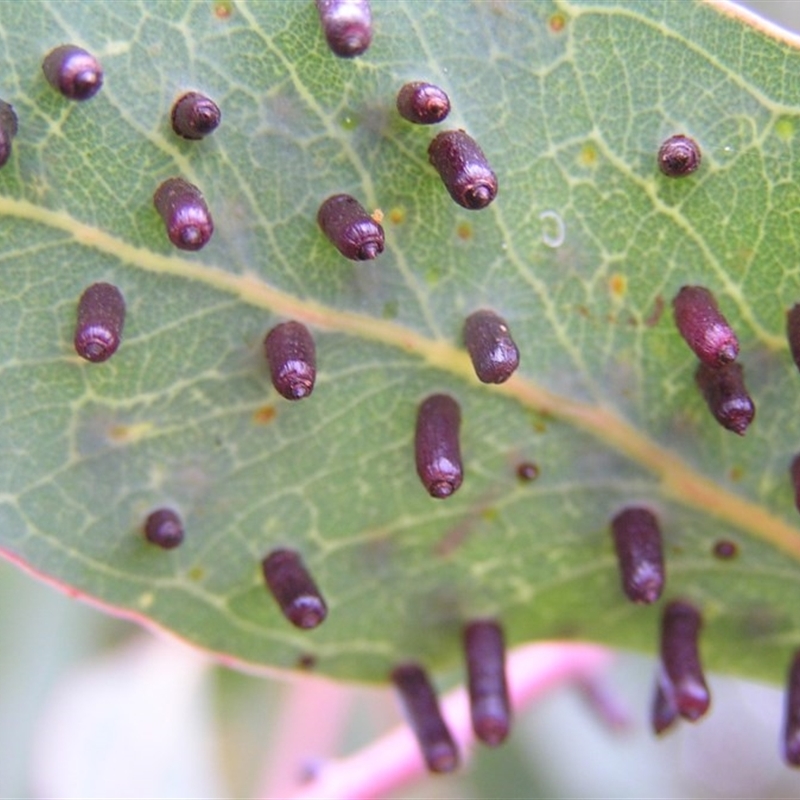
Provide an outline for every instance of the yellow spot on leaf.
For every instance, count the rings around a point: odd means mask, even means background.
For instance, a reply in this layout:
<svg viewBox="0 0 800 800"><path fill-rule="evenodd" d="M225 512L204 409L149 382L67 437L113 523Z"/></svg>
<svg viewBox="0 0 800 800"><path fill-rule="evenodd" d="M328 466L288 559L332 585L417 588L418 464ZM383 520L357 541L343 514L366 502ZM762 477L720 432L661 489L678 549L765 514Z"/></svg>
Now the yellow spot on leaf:
<svg viewBox="0 0 800 800"><path fill-rule="evenodd" d="M560 33L566 27L566 17L561 12L552 14L548 21L548 26L551 32L556 33Z"/></svg>
<svg viewBox="0 0 800 800"><path fill-rule="evenodd" d="M118 444L132 444L143 438L147 435L154 429L154 424L147 422L128 425L116 425L111 427L108 432L108 438L112 441Z"/></svg>
<svg viewBox="0 0 800 800"><path fill-rule="evenodd" d="M579 164L585 167L593 167L597 164L598 155L596 147L593 143L588 142L582 146L578 159Z"/></svg>
<svg viewBox="0 0 800 800"><path fill-rule="evenodd" d="M405 221L406 217L406 210L401 207L395 207L390 210L388 215L390 221L394 224L401 224Z"/></svg>
<svg viewBox="0 0 800 800"><path fill-rule="evenodd" d="M775 131L779 138L785 141L789 141L794 137L795 129L795 122L792 118L783 117L776 122Z"/></svg>
<svg viewBox="0 0 800 800"><path fill-rule="evenodd" d="M620 298L624 296L627 290L627 277L618 273L613 274L609 280L609 288L612 294Z"/></svg>

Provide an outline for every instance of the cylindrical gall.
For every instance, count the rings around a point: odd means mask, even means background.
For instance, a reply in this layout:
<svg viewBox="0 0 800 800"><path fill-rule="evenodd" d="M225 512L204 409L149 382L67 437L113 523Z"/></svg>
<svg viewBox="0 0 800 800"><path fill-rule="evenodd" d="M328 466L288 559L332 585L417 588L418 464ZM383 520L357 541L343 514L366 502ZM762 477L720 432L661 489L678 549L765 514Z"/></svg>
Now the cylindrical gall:
<svg viewBox="0 0 800 800"><path fill-rule="evenodd" d="M4 166L10 158L12 150L12 141L16 135L18 130L18 120L12 106L4 101L0 100L0 167Z"/></svg>
<svg viewBox="0 0 800 800"><path fill-rule="evenodd" d="M169 239L179 249L191 251L199 250L207 244L213 233L214 228L213 221L202 194L196 186L178 177L165 180L154 193L154 205L164 221Z"/></svg>
<svg viewBox="0 0 800 800"><path fill-rule="evenodd" d="M265 353L270 369L272 382L276 390L287 400L298 400L309 396L313 391L316 374L315 344L310 332L304 324L294 321L289 321L273 327L265 337L264 344Z"/></svg>
<svg viewBox="0 0 800 800"><path fill-rule="evenodd" d="M466 658L471 717L473 729L478 739L490 746L495 746L504 741L509 732L511 715L505 668L505 646L502 628L494 620L478 620L468 624L464 630L464 646Z"/></svg>
<svg viewBox="0 0 800 800"><path fill-rule="evenodd" d="M744 384L742 366L737 361L721 367L713 368L701 363L696 372L696 382L711 412L721 426L743 436L755 415L755 406Z"/></svg>
<svg viewBox="0 0 800 800"><path fill-rule="evenodd" d="M660 667L657 678L651 710L651 724L654 732L659 735L665 732L675 724L679 716L677 707L674 698L674 691L662 667Z"/></svg>
<svg viewBox="0 0 800 800"><path fill-rule="evenodd" d="M783 756L786 762L792 766L800 767L800 649L794 653L788 672L785 700L783 735Z"/></svg>
<svg viewBox="0 0 800 800"><path fill-rule="evenodd" d="M421 81L407 83L402 86L397 95L396 104L399 114L408 121L417 124L428 125L442 122L448 116L450 109L450 100L446 93L436 85Z"/></svg>
<svg viewBox="0 0 800 800"><path fill-rule="evenodd" d="M154 511L146 518L144 529L145 537L150 542L164 549L171 549L180 545L184 537L184 530L182 520L176 512L168 508L162 508Z"/></svg>
<svg viewBox="0 0 800 800"><path fill-rule="evenodd" d="M429 160L439 174L452 199L461 206L470 210L482 209L492 202L497 193L498 184L496 175L490 167L484 153L475 141L464 130L451 130L440 133L433 139L428 148Z"/></svg>
<svg viewBox="0 0 800 800"><path fill-rule="evenodd" d="M667 679L673 690L675 706L682 717L691 721L695 721L705 714L710 704L710 696L704 677L698 650L698 637L702 622L699 611L692 605L683 601L672 601L665 607L662 618L661 635L661 658Z"/></svg>
<svg viewBox="0 0 800 800"><path fill-rule="evenodd" d="M175 133L184 138L192 140L199 140L211 133L217 128L221 120L221 111L215 102L203 94L195 92L188 92L177 99L172 108L171 115L172 126Z"/></svg>
<svg viewBox="0 0 800 800"><path fill-rule="evenodd" d="M315 0L325 38L331 51L336 55L343 58L352 58L363 54L370 46L372 35L372 20L370 0Z"/></svg>
<svg viewBox="0 0 800 800"><path fill-rule="evenodd" d="M460 419L460 409L458 404L450 395L436 394L430 396L421 403L418 410L415 437L415 452L417 471L422 483L433 498L446 498L453 494L461 485L463 476L459 437Z"/></svg>
<svg viewBox="0 0 800 800"><path fill-rule="evenodd" d="M682 177L690 174L697 170L701 162L701 153L697 142L684 134L677 134L666 139L662 144L658 152L658 164L662 173L669 177Z"/></svg>
<svg viewBox="0 0 800 800"><path fill-rule="evenodd" d="M352 260L370 260L376 258L384 250L384 231L381 225L372 218L354 197L344 194L338 194L327 198L318 209L317 221L324 234L344 256Z"/></svg>
<svg viewBox="0 0 800 800"><path fill-rule="evenodd" d="M673 300L674 317L679 332L701 362L712 367L718 367L735 360L739 351L738 339L725 318L720 312L713 294L703 286L683 286Z"/></svg>
<svg viewBox="0 0 800 800"><path fill-rule="evenodd" d="M391 679L397 689L409 723L414 732L429 771L436 773L450 773L458 766L459 758L456 745L442 716L434 690L424 670L415 663L399 665L391 672Z"/></svg>
<svg viewBox="0 0 800 800"><path fill-rule="evenodd" d="M479 310L469 315L465 321L463 331L463 340L471 359L476 374L481 382L499 384L505 382L519 366L519 351L511 335L505 320L491 310Z"/></svg>
<svg viewBox="0 0 800 800"><path fill-rule="evenodd" d="M124 324L126 308L124 298L117 287L107 283L100 282L91 285L84 291L79 300L77 310L77 319L74 338L74 347L78 355L91 362L97 363L105 361L115 353L119 346Z"/></svg>
<svg viewBox="0 0 800 800"><path fill-rule="evenodd" d="M787 318L786 329L788 342L791 355L798 369L800 370L800 303L793 306L787 313Z"/></svg>
<svg viewBox="0 0 800 800"><path fill-rule="evenodd" d="M800 452L793 459L790 465L790 474L795 501L796 508L800 513Z"/></svg>
<svg viewBox="0 0 800 800"><path fill-rule="evenodd" d="M287 549L279 549L271 552L262 562L263 575L268 589L278 604L285 617L298 628L309 629L316 627L324 620L327 614L327 607L315 583L306 569L298 553Z"/></svg>
<svg viewBox="0 0 800 800"><path fill-rule="evenodd" d="M95 57L82 48L70 44L66 44L55 48L46 55L42 65L44 74L48 82L65 97L72 100L81 101L91 98L99 91L103 82L103 70Z"/></svg>
<svg viewBox="0 0 800 800"><path fill-rule="evenodd" d="M618 561L623 590L630 600L637 603L648 604L655 602L661 595L664 583L664 568L661 533L656 517L649 509L641 507L628 507L616 514L610 523Z"/></svg>

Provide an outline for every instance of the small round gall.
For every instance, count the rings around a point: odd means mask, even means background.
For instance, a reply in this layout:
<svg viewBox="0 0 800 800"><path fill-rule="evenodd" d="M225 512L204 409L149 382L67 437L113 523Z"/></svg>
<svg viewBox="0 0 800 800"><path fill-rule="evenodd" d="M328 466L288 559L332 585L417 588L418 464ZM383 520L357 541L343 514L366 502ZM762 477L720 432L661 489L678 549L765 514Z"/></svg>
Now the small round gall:
<svg viewBox="0 0 800 800"><path fill-rule="evenodd" d="M99 90L103 82L103 70L95 57L82 48L70 44L66 44L55 48L46 55L42 65L44 74L48 82L65 97L71 100L82 101L92 98Z"/></svg>
<svg viewBox="0 0 800 800"><path fill-rule="evenodd" d="M431 142L428 149L429 160L440 176L448 192L456 203L469 210L479 210L490 204L497 194L498 184L496 175L489 165L484 153L475 141L464 130L450 130L438 134Z"/></svg>
<svg viewBox="0 0 800 800"><path fill-rule="evenodd" d="M460 487L463 477L463 470L459 443L460 409L458 404L451 396L444 394L436 394L428 397L420 405L418 409L415 438L415 452L417 472L423 485L432 497L442 499L449 497Z"/></svg>
<svg viewBox="0 0 800 800"><path fill-rule="evenodd" d="M178 514L169 508L163 508L154 511L146 518L144 529L145 537L150 542L164 549L173 549L182 543L184 536L183 524Z"/></svg>
<svg viewBox="0 0 800 800"><path fill-rule="evenodd" d="M465 321L463 331L463 339L471 359L476 375L481 382L489 384L499 384L504 382L517 370L519 363L519 351L511 335L505 320L491 310L479 310L469 315Z"/></svg>
<svg viewBox="0 0 800 800"><path fill-rule="evenodd" d="M323 32L330 49L336 56L343 58L352 58L363 54L369 47L373 34L371 8L369 0L315 0Z"/></svg>
<svg viewBox="0 0 800 800"><path fill-rule="evenodd" d="M202 194L197 187L178 177L174 177L166 180L158 187L154 195L154 205L164 221L168 236L173 245L182 250L197 251L204 247L212 236L214 228L213 221Z"/></svg>
<svg viewBox="0 0 800 800"><path fill-rule="evenodd" d="M384 231L381 225L372 218L355 198L346 194L338 194L327 198L320 206L317 216L318 224L325 235L334 245L342 255L352 260L362 261L376 258L384 249Z"/></svg>
<svg viewBox="0 0 800 800"><path fill-rule="evenodd" d="M669 177L682 177L690 174L697 170L701 162L701 154L698 144L688 136L682 134L678 134L670 137L664 141L658 152L658 164L662 173Z"/></svg>
<svg viewBox="0 0 800 800"><path fill-rule="evenodd" d="M88 361L96 363L106 361L115 353L120 344L125 317L125 300L117 287L103 282L93 284L84 291L78 302L76 327L74 337L74 347L78 355Z"/></svg>
<svg viewBox="0 0 800 800"><path fill-rule="evenodd" d="M183 95L174 103L171 113L171 121L174 132L181 137L192 140L199 140L211 133L217 128L221 120L221 112L216 103L205 95L195 92L190 92Z"/></svg>
<svg viewBox="0 0 800 800"><path fill-rule="evenodd" d="M276 326L269 331L264 341L265 353L270 369L273 386L287 400L299 400L309 396L313 391L316 375L315 345L313 338L304 324L294 321L289 321Z"/></svg>
<svg viewBox="0 0 800 800"><path fill-rule="evenodd" d="M278 549L269 553L262 563L262 569L268 590L273 596L285 617L295 626L302 629L313 629L323 622L327 615L327 607L314 581L304 566L298 552L286 549Z"/></svg>
<svg viewBox="0 0 800 800"><path fill-rule="evenodd" d="M419 81L407 83L399 90L396 101L397 110L402 117L411 123L425 125L440 123L448 116L450 109L450 100L445 91L431 83Z"/></svg>

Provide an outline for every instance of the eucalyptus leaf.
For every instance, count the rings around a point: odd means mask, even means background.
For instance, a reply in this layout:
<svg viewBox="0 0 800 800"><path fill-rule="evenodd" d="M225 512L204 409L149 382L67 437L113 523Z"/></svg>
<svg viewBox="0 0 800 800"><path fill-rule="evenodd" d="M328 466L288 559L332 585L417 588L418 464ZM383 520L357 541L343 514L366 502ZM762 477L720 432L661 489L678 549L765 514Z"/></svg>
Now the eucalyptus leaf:
<svg viewBox="0 0 800 800"><path fill-rule="evenodd" d="M9 558L120 613L159 625L240 665L291 668L301 663L340 678L382 682L398 661L415 658L438 670L461 662L461 627L476 616L502 619L510 643L565 636L654 651L661 606L633 606L622 592L608 523L617 510L633 502L653 509L663 530L667 569L664 599L687 598L703 610L703 659L713 668L779 682L800 636L800 523L787 467L800 446L800 379L785 342L785 311L800 298L800 54L795 41L751 26L726 5L695 2L373 2L374 41L363 57L341 60L327 48L313 2L170 2L0 3L0 93L20 118L12 156L0 173L0 547ZM740 339L740 358L758 414L743 438L718 426L695 385L696 359L674 327L670 301L683 284L708 286ZM415 472L413 442L417 406L430 393L450 393L460 404L464 483L450 499L430 498ZM478 212L456 206L427 158L428 143L438 130L462 128L477 141L499 179L498 198ZM325 596L329 618L312 632L293 629L266 590L259 562L278 547L297 549ZM72 347L78 296L98 280L118 285L128 304L121 348L102 365L82 361ZM262 346L266 331L286 320L302 321L315 335L318 373L312 396L289 403L273 389ZM349 262L325 239L315 220L323 199L350 193L384 224L386 250L372 262ZM482 307L504 317L521 352L518 373L499 387L478 382L462 342L463 320ZM200 188L214 217L214 235L198 253L175 250L151 199L159 183L178 176ZM40 67L46 52L68 41L87 49L103 64L104 84L90 101L70 102L48 85ZM396 113L395 93L410 80L429 80L448 92L453 111L440 127L412 126ZM185 91L200 91L220 105L222 124L202 141L185 141L171 131L170 106ZM655 158L662 141L677 132L693 137L703 151L701 168L683 179L663 176ZM177 509L186 529L183 545L167 553L144 540L144 519L160 506ZM538 478L523 482L516 471L524 461L537 464ZM714 556L719 541L735 544L735 558Z"/></svg>

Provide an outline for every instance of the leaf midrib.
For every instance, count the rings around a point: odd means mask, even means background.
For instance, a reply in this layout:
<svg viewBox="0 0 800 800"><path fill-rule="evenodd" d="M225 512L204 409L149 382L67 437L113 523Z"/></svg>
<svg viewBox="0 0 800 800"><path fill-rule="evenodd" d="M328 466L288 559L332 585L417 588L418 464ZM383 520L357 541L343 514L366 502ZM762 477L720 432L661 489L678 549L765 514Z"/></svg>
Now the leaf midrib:
<svg viewBox="0 0 800 800"><path fill-rule="evenodd" d="M238 275L176 255L165 256L131 244L77 220L65 212L51 210L20 199L0 197L0 214L37 223L68 234L78 244L98 251L144 271L176 276L205 285L235 297L244 303L302 321L313 326L380 343L419 357L429 366L458 377L473 386L480 386L466 352L447 341L429 338L396 323L330 307L312 300L303 300L269 286L253 273ZM611 410L579 402L547 390L529 379L516 375L506 383L487 390L515 399L522 407L561 421L583 431L658 477L662 494L675 502L715 517L740 530L775 547L800 563L800 530L751 501L730 492L694 469L674 452L659 445Z"/></svg>

